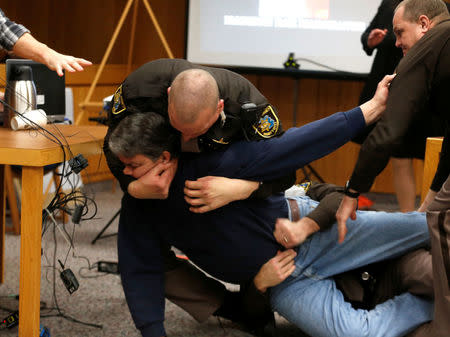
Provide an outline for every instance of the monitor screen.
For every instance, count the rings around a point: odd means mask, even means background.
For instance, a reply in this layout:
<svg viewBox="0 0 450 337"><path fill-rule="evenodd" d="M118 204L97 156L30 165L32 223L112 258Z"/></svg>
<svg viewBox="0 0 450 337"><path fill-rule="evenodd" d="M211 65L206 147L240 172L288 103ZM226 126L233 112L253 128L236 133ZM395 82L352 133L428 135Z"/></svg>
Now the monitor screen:
<svg viewBox="0 0 450 337"><path fill-rule="evenodd" d="M302 70L324 72L347 72L363 74L369 72L373 60L363 52L360 37L376 13L381 0L231 0L190 0L188 12L187 45L186 59L195 63L232 67L283 68L283 64L288 58L289 53L294 53L294 57Z"/></svg>
<svg viewBox="0 0 450 337"><path fill-rule="evenodd" d="M46 113L49 122L59 122L64 121L65 115L65 76L60 77L56 72L49 69L43 64L25 59L8 59L6 62L6 85L9 86L11 75L16 67L26 65L31 67L33 75L33 79L36 89L36 97L37 109L43 109Z"/></svg>

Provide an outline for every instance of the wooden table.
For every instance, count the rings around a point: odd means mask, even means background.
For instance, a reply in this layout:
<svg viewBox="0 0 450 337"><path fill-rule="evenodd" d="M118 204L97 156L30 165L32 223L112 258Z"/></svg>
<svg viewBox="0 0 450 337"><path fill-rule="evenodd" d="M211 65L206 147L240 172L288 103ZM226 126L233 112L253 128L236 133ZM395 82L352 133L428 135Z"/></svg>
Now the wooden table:
<svg viewBox="0 0 450 337"><path fill-rule="evenodd" d="M443 137L427 137L426 148L424 162L424 169L422 183L421 201L422 203L427 194L432 182L438 166L443 139Z"/></svg>
<svg viewBox="0 0 450 337"><path fill-rule="evenodd" d="M64 161L61 147L35 131L14 131L0 127L0 254L0 282L3 282L3 276L4 264L3 260L5 221L5 208L4 165L22 165L22 197L21 220L19 311L19 337L39 337L40 299L41 254L42 209L43 199L43 166ZM68 158L67 143L75 157L80 152L83 156L101 153L103 140L106 133L106 126L47 125L47 129L58 137L63 143ZM57 132L58 128L66 140Z"/></svg>

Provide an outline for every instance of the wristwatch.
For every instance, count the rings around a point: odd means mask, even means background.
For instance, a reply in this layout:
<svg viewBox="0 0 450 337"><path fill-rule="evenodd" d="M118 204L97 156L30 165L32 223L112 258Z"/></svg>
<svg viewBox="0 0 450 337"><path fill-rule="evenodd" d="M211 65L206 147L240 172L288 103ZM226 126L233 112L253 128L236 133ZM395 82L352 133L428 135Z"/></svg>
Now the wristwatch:
<svg viewBox="0 0 450 337"><path fill-rule="evenodd" d="M347 181L345 185L344 192L345 195L352 198L358 198L360 194L359 192L351 192L349 189L349 181Z"/></svg>

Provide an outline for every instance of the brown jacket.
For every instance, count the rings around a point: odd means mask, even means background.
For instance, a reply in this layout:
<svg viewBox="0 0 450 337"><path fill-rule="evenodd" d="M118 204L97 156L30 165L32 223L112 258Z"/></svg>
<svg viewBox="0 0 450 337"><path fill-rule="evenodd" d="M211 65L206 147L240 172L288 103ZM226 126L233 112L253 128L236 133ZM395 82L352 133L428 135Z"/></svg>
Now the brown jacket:
<svg viewBox="0 0 450 337"><path fill-rule="evenodd" d="M448 96L450 92L450 20L445 20L435 26L414 45L401 61L397 69L397 75L391 84L387 107L382 118L362 145L357 163L350 180L349 187L361 192L368 191L377 175L384 169L392 155L401 147L406 145L415 140L416 134L409 131L413 129L420 129L432 119L437 118L445 127L445 137L440 162L431 190L438 191L450 172L449 147L449 120L450 114L448 100ZM426 136L436 136L431 133Z"/></svg>

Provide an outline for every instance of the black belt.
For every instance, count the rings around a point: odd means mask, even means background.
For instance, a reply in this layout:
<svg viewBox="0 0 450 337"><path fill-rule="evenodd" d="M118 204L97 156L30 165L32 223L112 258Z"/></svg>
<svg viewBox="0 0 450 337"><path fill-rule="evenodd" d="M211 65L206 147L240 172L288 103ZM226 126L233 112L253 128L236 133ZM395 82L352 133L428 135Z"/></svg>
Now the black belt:
<svg viewBox="0 0 450 337"><path fill-rule="evenodd" d="M296 221L300 220L300 211L297 203L296 200L292 199L287 199L288 201L291 213L291 220L295 222Z"/></svg>

